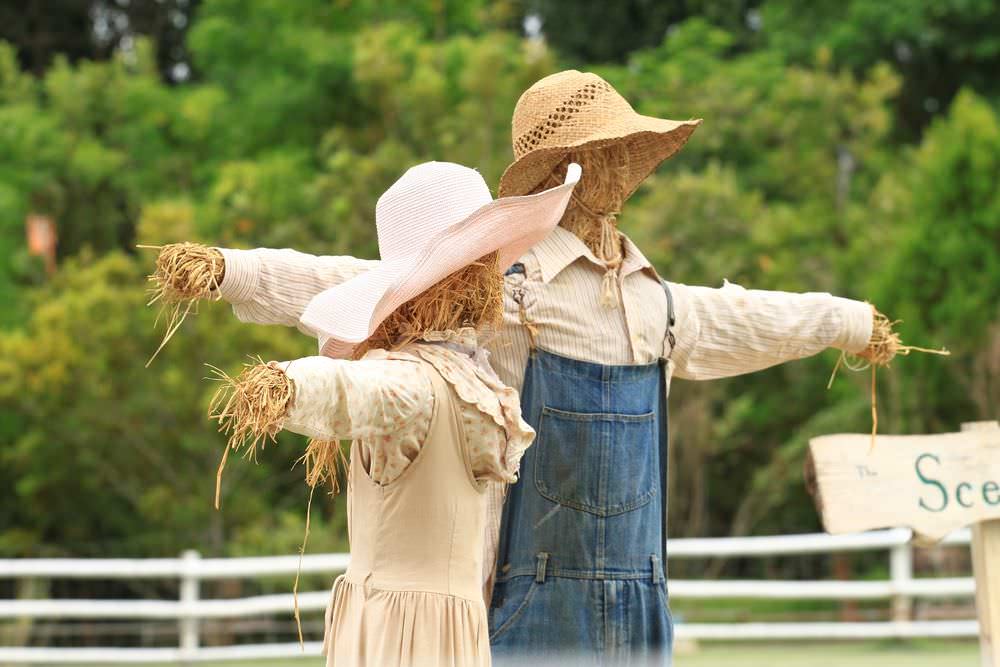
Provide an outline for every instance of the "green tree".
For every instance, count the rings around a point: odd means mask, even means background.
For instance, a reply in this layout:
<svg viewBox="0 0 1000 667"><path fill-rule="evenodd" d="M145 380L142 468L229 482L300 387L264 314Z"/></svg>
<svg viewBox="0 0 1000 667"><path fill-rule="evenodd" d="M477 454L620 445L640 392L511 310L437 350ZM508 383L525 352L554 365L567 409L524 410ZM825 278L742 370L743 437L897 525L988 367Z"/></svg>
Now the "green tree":
<svg viewBox="0 0 1000 667"><path fill-rule="evenodd" d="M756 0L629 0L617 2L613 5L597 0L524 0L525 15L539 18L545 38L560 52L578 61L604 63L626 61L632 52L659 44L668 33L689 19L700 17L737 37L740 43L752 41L751 28L747 25L748 13L760 3Z"/></svg>
<svg viewBox="0 0 1000 667"><path fill-rule="evenodd" d="M281 545L273 538L255 544L291 552L301 539L307 493L301 467L291 467L303 450L304 439L286 435L264 452L262 466L236 458L227 464L222 512L213 510L214 471L222 453L224 438L206 417L208 401L214 389L203 362L221 360L233 372L240 362L239 351L264 353L270 358L294 358L315 351L305 338L284 329L242 327L224 307L203 307L147 370L143 365L157 342L139 263L116 252L97 259L83 257L65 263L54 281L34 295L32 316L23 328L0 334L0 404L5 415L18 415L19 427L0 452L4 479L15 501L3 504L8 515L0 532L0 550L6 555L172 555L192 546L217 555L249 549L242 536L285 526L292 519L298 531L283 529ZM315 514L318 546L341 546L342 522L337 529L323 530L331 514L320 501Z"/></svg>
<svg viewBox="0 0 1000 667"><path fill-rule="evenodd" d="M961 421L996 418L996 407L1000 394L996 372L1000 362L1000 196L995 185L1000 179L1000 116L980 97L966 90L956 97L947 117L932 124L922 145L914 152L899 175L886 175L886 181L902 180L902 187L887 184L886 189L907 197L890 203L883 212L885 223L892 225L894 251L885 261L883 271L875 279L880 298L903 322L912 339L949 347L954 357L945 365L934 358L917 355L898 365L891 394L898 426L911 431L952 429Z"/></svg>
<svg viewBox="0 0 1000 667"><path fill-rule="evenodd" d="M291 467L304 443L288 435L261 455L259 465L229 462L223 513L211 510L212 483L223 440L204 416L209 393L203 361L236 370L246 353L284 359L314 352L314 344L293 331L239 325L222 304L203 304L147 371L143 364L158 342L143 285L153 257L135 254L134 244L200 239L225 246L292 246L308 252L375 255L373 212L378 195L410 165L430 158L474 165L494 184L511 158L509 120L521 90L560 67L597 70L645 114L706 119L684 150L649 179L626 208L620 221L666 278L716 286L726 279L756 288L825 291L872 300L902 323L905 341L953 348L952 360L913 355L879 374L882 432L952 429L962 418L994 417L1000 371L1000 319L996 309L998 122L994 106L992 10L985 2L818 4L807 13L782 0L627 4L621 12L593 3L532 2L203 0L193 15L182 54L195 76L174 86L163 83L168 43L130 18L123 30L133 44L94 54L66 39L28 63L23 34L0 46L0 253L12 260L0 265L0 480L17 500L0 505L0 550L7 554L172 554L191 545L218 553L290 552L301 537L306 488ZM815 530L817 519L803 487L800 464L808 437L825 431L869 429L867 376L846 374L828 392L824 387L836 357L833 353L730 381L674 384L671 533L694 535ZM49 213L59 224L61 269L50 281L24 247L24 219L31 212ZM969 87L914 148L912 122L893 105L924 102L923 84ZM318 499L314 548L344 548L342 512ZM523 17L541 13L545 40L521 38ZM169 11L183 0L123 5L114 11ZM79 20L68 10L46 24Z"/></svg>
<svg viewBox="0 0 1000 667"><path fill-rule="evenodd" d="M19 53L19 60L24 68L40 76L61 55L73 61L110 59L117 49L130 48L136 35L150 36L158 44L157 65L164 78L169 80L177 76L176 65L187 65L185 34L200 0L159 0L155 2L129 2L125 0L25 0L21 2L0 4L0 39L14 43Z"/></svg>
<svg viewBox="0 0 1000 667"><path fill-rule="evenodd" d="M762 31L765 41L798 63L811 63L818 53L829 51L836 63L862 72L879 62L891 62L904 81L898 101L898 117L905 136L914 137L941 110L946 109L952 98L963 85L992 96L1000 91L995 73L1000 67L1000 7L992 0L884 0L877 2L862 0L824 0L810 3L805 11L801 3L785 0L770 0L762 6Z"/></svg>

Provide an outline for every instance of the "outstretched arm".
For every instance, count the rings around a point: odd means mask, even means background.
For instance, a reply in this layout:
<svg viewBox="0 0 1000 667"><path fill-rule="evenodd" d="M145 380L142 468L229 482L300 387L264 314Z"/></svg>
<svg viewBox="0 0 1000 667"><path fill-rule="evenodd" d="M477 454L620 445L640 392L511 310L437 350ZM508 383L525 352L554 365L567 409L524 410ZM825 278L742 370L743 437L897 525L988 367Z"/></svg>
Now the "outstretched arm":
<svg viewBox="0 0 1000 667"><path fill-rule="evenodd" d="M363 440L364 444L359 450L365 470L379 483L387 483L399 475L418 454L429 427L434 402L432 385L419 362L400 359L369 359L349 361L317 356L286 362L273 362L248 366L235 378L218 371L223 384L213 401L211 415L230 436L229 447L254 451L258 443L275 437L283 429L313 438L306 456L309 483L332 478L337 457L331 455L340 440Z"/></svg>
<svg viewBox="0 0 1000 667"><path fill-rule="evenodd" d="M219 296L232 304L235 315L241 321L262 324L278 324L288 326L299 326L299 318L311 299L320 292L352 278L376 266L376 261L359 259L349 256L315 256L289 249L262 249L249 250L219 249L224 261L224 272L219 289ZM306 334L313 335L311 331L303 330Z"/></svg>
<svg viewBox="0 0 1000 667"><path fill-rule="evenodd" d="M378 262L346 256L315 256L288 249L265 249L243 250L207 247L197 243L177 243L160 247L156 270L153 276L162 303L186 302L199 299L223 299L231 303L238 319L245 322L301 327L298 319L313 296L376 266ZM303 329L304 334L313 335L311 331Z"/></svg>
<svg viewBox="0 0 1000 667"><path fill-rule="evenodd" d="M399 434L421 420L421 415L433 406L433 388L417 362L383 359L367 359L356 361L337 360L322 356L314 356L270 365L285 373L293 384L295 393L282 428L316 439L328 440L385 438Z"/></svg>
<svg viewBox="0 0 1000 667"><path fill-rule="evenodd" d="M676 346L671 356L677 377L698 380L728 377L760 370L783 362L810 356L830 347L853 353L864 352L872 335L874 309L870 304L820 293L793 293L744 289L728 282L718 289L669 283L675 304L676 316L675 330Z"/></svg>

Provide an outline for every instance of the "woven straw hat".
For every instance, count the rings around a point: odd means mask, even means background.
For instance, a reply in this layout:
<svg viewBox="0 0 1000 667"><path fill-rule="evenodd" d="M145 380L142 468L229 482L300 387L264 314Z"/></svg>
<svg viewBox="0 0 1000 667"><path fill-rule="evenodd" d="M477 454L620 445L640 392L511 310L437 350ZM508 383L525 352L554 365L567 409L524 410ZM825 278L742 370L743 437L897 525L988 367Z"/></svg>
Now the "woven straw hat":
<svg viewBox="0 0 1000 667"><path fill-rule="evenodd" d="M541 79L522 94L515 108L512 124L513 148L515 159L502 176L499 187L499 196L504 197L531 192L548 177L554 167L572 150L596 148L616 143L624 143L629 153L629 173L624 196L630 196L643 180L662 162L681 149L701 121L697 119L681 121L654 118L637 114L628 102L608 83L596 74L567 70Z"/></svg>
<svg viewBox="0 0 1000 667"><path fill-rule="evenodd" d="M318 294L309 302L299 322L319 336L323 355L339 358L349 357L355 346L367 339L394 310L456 271L497 250L500 272L507 270L525 251L541 240L558 224L580 177L580 166L571 164L564 183L538 194L493 200L486 182L477 171L454 163L430 162L412 167L379 198L376 208L376 224L381 261L375 268Z"/></svg>

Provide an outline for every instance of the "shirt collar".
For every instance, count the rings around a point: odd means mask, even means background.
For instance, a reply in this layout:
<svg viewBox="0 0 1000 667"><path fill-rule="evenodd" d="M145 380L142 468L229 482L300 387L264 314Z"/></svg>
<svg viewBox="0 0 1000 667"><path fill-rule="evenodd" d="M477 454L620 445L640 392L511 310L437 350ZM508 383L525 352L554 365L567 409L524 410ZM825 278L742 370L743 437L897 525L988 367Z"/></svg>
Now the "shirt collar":
<svg viewBox="0 0 1000 667"><path fill-rule="evenodd" d="M364 357L374 356L378 358L386 358L387 354L404 353L412 346L421 345L440 346L471 357L475 357L480 354L486 354L479 341L479 332L473 327L463 327L457 330L437 331L426 332L392 351L381 348L372 348Z"/></svg>
<svg viewBox="0 0 1000 667"><path fill-rule="evenodd" d="M419 340L424 342L437 343L447 343L466 348L474 348L478 347L478 331L473 327L463 327L457 330L439 331L427 332L420 336Z"/></svg>
<svg viewBox="0 0 1000 667"><path fill-rule="evenodd" d="M575 234L562 227L556 227L546 238L531 249L538 261L543 282L549 282L564 269L577 260L583 258L604 270L605 265ZM622 234L624 253L624 258L620 273L622 278L636 271L647 269L653 271L652 265L628 236Z"/></svg>

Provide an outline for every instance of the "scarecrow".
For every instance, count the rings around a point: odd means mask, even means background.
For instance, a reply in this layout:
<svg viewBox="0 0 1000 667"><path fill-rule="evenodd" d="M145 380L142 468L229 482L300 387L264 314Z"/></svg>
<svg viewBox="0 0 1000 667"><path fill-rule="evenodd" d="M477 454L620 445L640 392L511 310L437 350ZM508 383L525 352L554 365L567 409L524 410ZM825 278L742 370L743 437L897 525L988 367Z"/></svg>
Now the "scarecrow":
<svg viewBox="0 0 1000 667"><path fill-rule="evenodd" d="M799 294L751 290L727 282L719 289L663 281L633 242L618 229L618 218L629 197L657 166L681 149L701 120L676 121L640 116L610 84L595 74L565 71L537 81L518 100L513 117L514 161L502 175L500 197L526 195L562 182L570 162L581 164L584 173L557 228L506 271L504 321L487 344L498 377L521 392L522 414L537 432L537 442L523 457L519 483L492 485L488 514L485 595L490 602L491 645L497 658L576 653L587 661L670 660L673 634L666 584L667 452L667 397L672 377L706 381L751 372L834 348L881 366L905 351L889 320L869 304L820 293ZM296 325L314 295L364 270L364 261L346 257L315 257L288 250L198 249L219 269L209 288L187 296L226 299L242 321Z"/></svg>
<svg viewBox="0 0 1000 667"><path fill-rule="evenodd" d="M322 355L288 362L250 365L236 379L225 375L211 412L232 435L225 451L246 447L249 453L283 428L313 438L305 455L307 479L314 488L323 480L336 481L341 439L353 439L347 474L351 563L335 584L326 616L324 647L328 666L490 665L487 612L482 593L487 484L514 482L520 459L535 433L522 419L517 393L498 380L478 342L477 328L500 325L504 271L557 225L580 173L574 164L564 182L544 192L495 202L478 172L456 164L433 162L411 167L378 201L376 216L381 260L356 276L318 294L301 316L302 326L319 337Z"/></svg>

